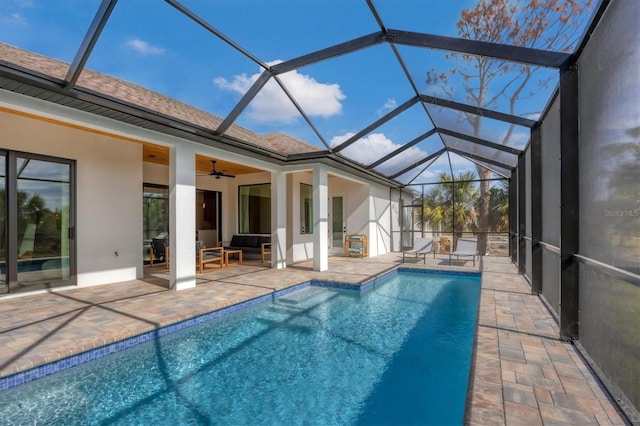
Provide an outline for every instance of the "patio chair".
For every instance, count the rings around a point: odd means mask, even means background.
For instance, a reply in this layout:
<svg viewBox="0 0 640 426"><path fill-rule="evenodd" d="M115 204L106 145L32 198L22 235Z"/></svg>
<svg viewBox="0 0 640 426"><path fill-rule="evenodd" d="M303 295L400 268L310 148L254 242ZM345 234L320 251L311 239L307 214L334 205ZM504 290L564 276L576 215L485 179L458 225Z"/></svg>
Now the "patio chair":
<svg viewBox="0 0 640 426"><path fill-rule="evenodd" d="M456 255L457 259L459 259L459 256L471 256L473 259L473 266L475 266L475 257L479 255L477 248L477 239L467 238L459 238L456 246L456 250L451 253L451 255Z"/></svg>
<svg viewBox="0 0 640 426"><path fill-rule="evenodd" d="M203 241L196 241L196 254L199 267L199 273L202 273L204 269L204 265L210 263L219 263L221 269L224 267L224 247L205 247Z"/></svg>
<svg viewBox="0 0 640 426"><path fill-rule="evenodd" d="M166 239L162 238L153 238L151 242L151 250L152 248L150 259L150 265L153 267L154 261L158 261L162 263L165 263L168 268L168 258L167 253L168 243Z"/></svg>
<svg viewBox="0 0 640 426"><path fill-rule="evenodd" d="M427 264L426 263L426 254L432 252L433 252L435 258L435 252L433 246L433 238L416 238L414 242L413 248L409 250L403 251L403 258L402 262L404 263L405 259L405 254L415 254L416 259L421 253L423 256L423 263Z"/></svg>

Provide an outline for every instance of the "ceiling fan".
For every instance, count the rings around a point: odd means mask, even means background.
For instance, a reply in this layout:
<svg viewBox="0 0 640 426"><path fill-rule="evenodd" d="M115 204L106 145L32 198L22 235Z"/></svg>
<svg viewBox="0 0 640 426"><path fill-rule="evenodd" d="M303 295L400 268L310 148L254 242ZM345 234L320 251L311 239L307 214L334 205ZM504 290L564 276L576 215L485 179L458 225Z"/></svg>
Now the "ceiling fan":
<svg viewBox="0 0 640 426"><path fill-rule="evenodd" d="M216 164L216 160L211 160L212 164L212 170L208 174L215 177L215 179L219 179L222 177L227 177L234 178L237 176L233 175L227 174L224 172L227 170L217 171L215 166Z"/></svg>

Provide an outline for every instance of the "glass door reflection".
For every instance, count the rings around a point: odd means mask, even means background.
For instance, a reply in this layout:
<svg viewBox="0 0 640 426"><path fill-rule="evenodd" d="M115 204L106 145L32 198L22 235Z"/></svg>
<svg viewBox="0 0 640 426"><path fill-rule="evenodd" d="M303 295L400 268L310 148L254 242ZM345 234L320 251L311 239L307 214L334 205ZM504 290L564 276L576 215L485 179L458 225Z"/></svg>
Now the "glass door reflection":
<svg viewBox="0 0 640 426"><path fill-rule="evenodd" d="M4 153L0 153L0 294L6 293L8 292L6 258L7 237L6 232L6 166L6 156Z"/></svg>
<svg viewBox="0 0 640 426"><path fill-rule="evenodd" d="M16 156L17 236L17 275L16 288L11 292L35 288L50 287L66 284L71 278L70 261L70 218L71 196L71 164L49 161L36 158Z"/></svg>
<svg viewBox="0 0 640 426"><path fill-rule="evenodd" d="M333 196L331 199L331 210L332 214L331 223L331 231L332 239L330 247L335 248L343 248L344 244L344 227L343 204L343 196Z"/></svg>

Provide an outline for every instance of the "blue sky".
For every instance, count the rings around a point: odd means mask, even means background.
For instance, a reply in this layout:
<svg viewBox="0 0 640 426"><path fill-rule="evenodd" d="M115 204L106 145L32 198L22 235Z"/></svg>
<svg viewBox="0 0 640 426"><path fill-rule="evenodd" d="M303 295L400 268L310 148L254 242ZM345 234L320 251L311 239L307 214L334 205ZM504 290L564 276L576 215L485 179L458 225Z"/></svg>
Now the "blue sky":
<svg viewBox="0 0 640 426"><path fill-rule="evenodd" d="M259 65L234 49L161 0L121 0L116 6L87 64L88 68L139 84L222 117L226 116L262 71ZM364 0L182 0L182 4L264 63L273 64L378 31L379 27ZM327 143L335 146L413 96L414 92L388 44L382 44L281 75L282 81L295 96ZM0 0L0 41L68 62L72 60L99 5L100 0ZM475 6L476 0L373 0L387 28L457 37L456 23L463 8ZM296 111L275 83L269 83L235 122L258 133L282 131L324 148L323 144ZM432 128L423 106L416 106L345 150L344 154L367 164ZM432 68L445 73L452 65L444 59L444 52L398 46L419 92L446 97L439 88L426 84L426 72ZM534 118L544 107L557 82L557 70L540 70L540 78L549 82L544 90L538 91L538 78L529 89L538 93L518 106L517 114ZM404 162L433 153L443 142L430 139L405 152ZM433 111L438 125L465 131L465 123L451 111ZM486 123L482 136L498 142L506 132L503 126ZM509 144L521 148L527 141L528 129L520 129ZM452 98L462 102L466 101L462 85L457 80ZM461 171L474 167L467 160L456 159ZM493 106L506 113L504 99ZM432 169L425 178L436 176L442 168Z"/></svg>

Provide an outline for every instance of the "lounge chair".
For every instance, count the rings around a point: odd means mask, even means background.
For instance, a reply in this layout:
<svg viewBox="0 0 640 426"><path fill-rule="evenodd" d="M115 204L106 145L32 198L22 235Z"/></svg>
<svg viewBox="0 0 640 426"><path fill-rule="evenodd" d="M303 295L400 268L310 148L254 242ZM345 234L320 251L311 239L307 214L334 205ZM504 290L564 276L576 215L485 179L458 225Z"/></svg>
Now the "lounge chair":
<svg viewBox="0 0 640 426"><path fill-rule="evenodd" d="M473 266L475 266L475 257L479 255L477 248L477 239L465 238L459 238L457 242L456 250L450 254L452 255L456 255L458 260L460 256L472 256L473 260Z"/></svg>
<svg viewBox="0 0 640 426"><path fill-rule="evenodd" d="M404 263L405 259L405 254L415 254L416 259L421 253L423 256L423 263L427 264L426 263L426 254L432 252L433 252L435 258L435 252L433 246L433 238L416 238L414 242L413 248L409 250L403 251L403 258L402 262Z"/></svg>

